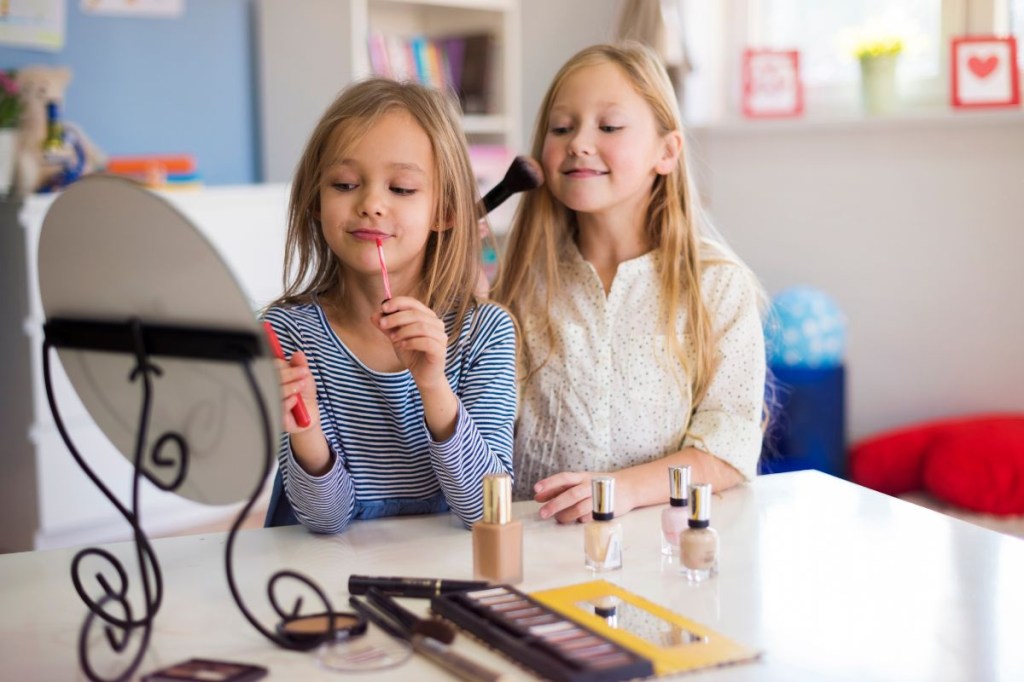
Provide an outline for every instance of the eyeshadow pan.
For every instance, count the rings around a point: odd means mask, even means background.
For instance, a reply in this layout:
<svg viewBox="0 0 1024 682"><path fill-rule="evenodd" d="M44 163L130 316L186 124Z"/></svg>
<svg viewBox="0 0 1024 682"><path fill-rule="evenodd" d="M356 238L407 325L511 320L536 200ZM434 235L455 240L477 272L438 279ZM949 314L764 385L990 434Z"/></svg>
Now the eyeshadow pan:
<svg viewBox="0 0 1024 682"><path fill-rule="evenodd" d="M482 604L488 606L509 602L519 601L521 599L517 595L509 594L499 595L484 598L477 600Z"/></svg>
<svg viewBox="0 0 1024 682"><path fill-rule="evenodd" d="M493 611L500 612L504 612L521 610L525 608L529 608L530 603L522 600L511 602L499 603L489 606Z"/></svg>
<svg viewBox="0 0 1024 682"><path fill-rule="evenodd" d="M549 633L553 633L569 629L576 629L576 626L572 622L565 620L561 620L557 622L545 625L534 626L529 628L529 633L534 635L543 636Z"/></svg>
<svg viewBox="0 0 1024 682"><path fill-rule="evenodd" d="M487 589L465 593L470 597L476 600L487 597L504 594L508 594L508 590L501 587Z"/></svg>

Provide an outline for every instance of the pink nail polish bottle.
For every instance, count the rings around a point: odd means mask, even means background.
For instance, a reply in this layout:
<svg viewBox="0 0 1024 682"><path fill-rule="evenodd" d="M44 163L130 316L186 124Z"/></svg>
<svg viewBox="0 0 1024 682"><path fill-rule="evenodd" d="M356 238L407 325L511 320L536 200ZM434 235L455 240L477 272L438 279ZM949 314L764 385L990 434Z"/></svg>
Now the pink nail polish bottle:
<svg viewBox="0 0 1024 682"><path fill-rule="evenodd" d="M680 533L687 528L689 512L688 507L688 494L690 483L690 465L668 466L669 482L669 506L661 512L661 554L669 556L678 556Z"/></svg>

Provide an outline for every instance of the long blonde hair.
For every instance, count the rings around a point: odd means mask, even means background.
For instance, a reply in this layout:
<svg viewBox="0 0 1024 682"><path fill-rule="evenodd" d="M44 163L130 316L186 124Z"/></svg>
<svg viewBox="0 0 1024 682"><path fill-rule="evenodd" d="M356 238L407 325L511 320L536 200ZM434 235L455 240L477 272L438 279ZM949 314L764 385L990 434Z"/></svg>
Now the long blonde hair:
<svg viewBox="0 0 1024 682"><path fill-rule="evenodd" d="M746 269L704 219L686 162L684 147L673 170L654 179L644 222L650 246L655 250L661 296L659 312L671 354L683 368L691 388L691 410L700 404L718 364L715 330L701 291L701 277L705 268L713 263L730 262ZM546 349L529 348L525 338L521 355L524 384L545 363L559 341L553 338L550 310L560 291L559 253L578 228L574 213L557 200L546 185L525 195L514 219L502 267L495 285L495 299L509 307L523 324L525 312L538 324L537 331L548 340ZM609 63L617 65L652 109L660 135L683 130L673 88L663 66L650 48L634 42L591 46L577 53L559 70L546 94L535 125L532 155L541 158L551 108L565 80L579 69ZM684 308L687 312L685 335L690 337L694 354L690 360L675 323Z"/></svg>
<svg viewBox="0 0 1024 682"><path fill-rule="evenodd" d="M474 293L480 261L481 245L475 210L477 192L457 105L440 91L413 83L370 77L347 86L327 109L315 127L298 163L290 194L282 295L268 307L311 303L315 295L342 294L341 266L324 237L319 217L319 194L325 168L354 144L363 134L386 114L397 110L408 112L423 129L431 141L434 161L433 178L438 197L432 224L441 228L431 232L427 242L422 275L424 302L441 317L456 310L455 329L460 328L467 312L476 301Z"/></svg>

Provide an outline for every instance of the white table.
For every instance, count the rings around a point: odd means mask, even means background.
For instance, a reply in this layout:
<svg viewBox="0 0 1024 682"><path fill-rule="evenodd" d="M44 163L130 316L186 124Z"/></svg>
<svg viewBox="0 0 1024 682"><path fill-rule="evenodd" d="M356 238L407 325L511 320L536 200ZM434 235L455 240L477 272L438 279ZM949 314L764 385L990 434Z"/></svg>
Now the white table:
<svg viewBox="0 0 1024 682"><path fill-rule="evenodd" d="M722 536L721 575L697 587L686 583L659 553L659 507L624 515L625 568L605 578L765 653L758 663L696 673L691 679L740 680L1024 680L1024 541L977 527L816 472L771 475L716 497L711 520ZM293 568L316 578L338 607L347 607L346 581L349 574L471 578L471 536L448 515L358 522L340 536L314 536L299 527L242 531L237 544L238 581L252 610L273 623L264 595L267 576L281 568ZM276 649L245 621L229 595L223 571L224 533L157 540L154 544L165 576L165 596L141 673L190 657L220 658L268 666L273 679L345 679L319 668L313 656ZM72 588L69 571L73 549L0 556L0 679L80 680L75 647L85 609ZM534 503L518 503L514 511L525 522L525 592L592 580L583 565L582 528L539 520ZM415 658L393 671L365 675L365 679L444 680L448 676L423 659ZM527 679L528 674L472 640L460 636L456 647L481 662L510 672L513 679ZM106 546L134 566L131 544ZM406 599L405 605L425 610L426 601Z"/></svg>

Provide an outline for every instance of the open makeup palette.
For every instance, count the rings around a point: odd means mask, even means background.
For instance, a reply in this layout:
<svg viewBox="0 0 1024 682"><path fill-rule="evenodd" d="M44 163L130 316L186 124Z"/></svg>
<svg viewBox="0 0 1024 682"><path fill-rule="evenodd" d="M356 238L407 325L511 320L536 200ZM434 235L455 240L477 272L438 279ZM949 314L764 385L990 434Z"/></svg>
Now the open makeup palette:
<svg viewBox="0 0 1024 682"><path fill-rule="evenodd" d="M663 675L755 660L760 654L700 625L606 581L593 581L527 595L509 586L501 585L475 591L455 592L434 597L431 601L432 610L541 676L552 680L610 682L654 675Z"/></svg>

